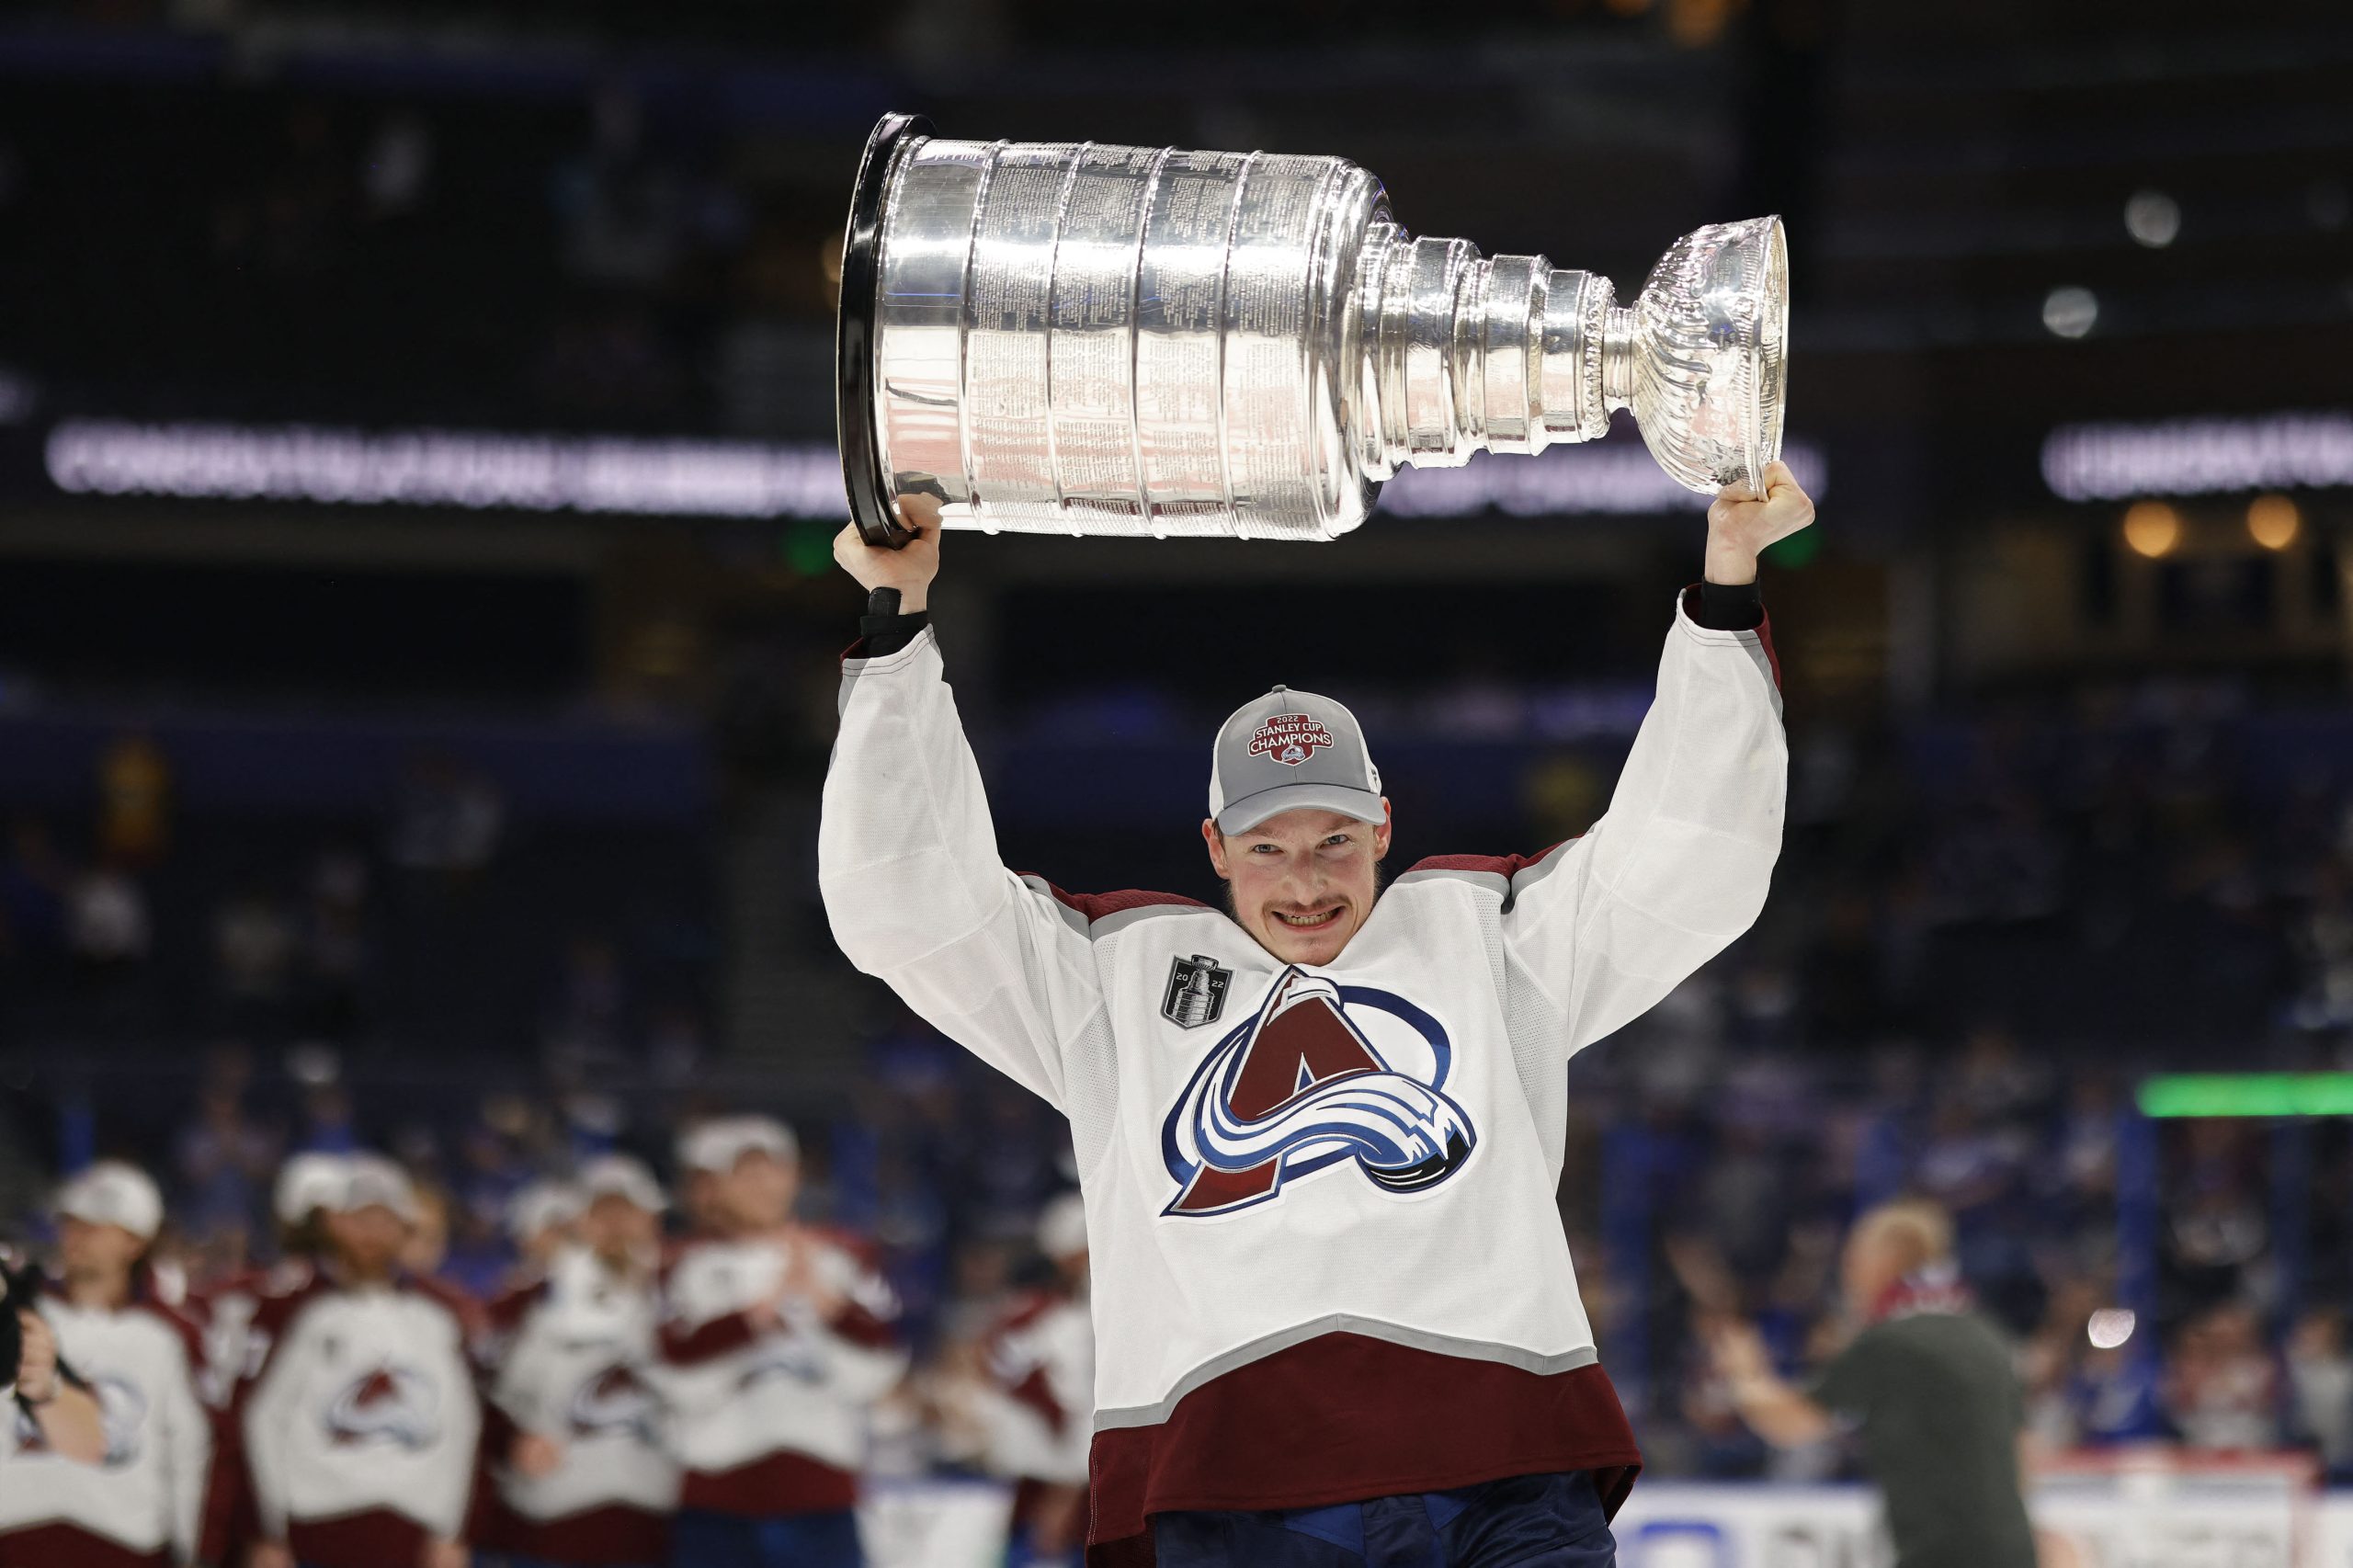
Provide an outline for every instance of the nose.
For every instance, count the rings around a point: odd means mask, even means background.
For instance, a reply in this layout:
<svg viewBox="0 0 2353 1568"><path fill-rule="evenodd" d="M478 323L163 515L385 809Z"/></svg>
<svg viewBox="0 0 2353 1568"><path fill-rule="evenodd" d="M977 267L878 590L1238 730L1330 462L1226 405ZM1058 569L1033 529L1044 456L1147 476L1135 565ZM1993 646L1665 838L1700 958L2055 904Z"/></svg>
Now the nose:
<svg viewBox="0 0 2353 1568"><path fill-rule="evenodd" d="M1278 892L1282 899L1296 907L1302 908L1317 903L1324 893L1325 880L1319 867L1310 864L1289 869L1279 882Z"/></svg>

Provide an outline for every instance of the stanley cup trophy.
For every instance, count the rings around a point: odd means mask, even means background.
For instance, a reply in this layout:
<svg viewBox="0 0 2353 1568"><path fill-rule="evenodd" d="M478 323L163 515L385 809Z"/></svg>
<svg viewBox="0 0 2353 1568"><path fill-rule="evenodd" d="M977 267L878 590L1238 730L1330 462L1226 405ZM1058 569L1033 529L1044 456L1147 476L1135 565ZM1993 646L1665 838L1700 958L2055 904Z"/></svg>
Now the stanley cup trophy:
<svg viewBox="0 0 2353 1568"><path fill-rule="evenodd" d="M1775 216L1706 227L1673 244L1631 306L1620 307L1608 278L1529 256L1485 258L1466 240L1411 236L1392 220L1381 181L1340 157L936 139L923 119L892 114L880 122L864 151L846 239L837 336L839 440L853 517L870 543L904 544L898 505L949 527L1040 533L1330 540L1364 521L1381 483L1404 464L1461 466L1479 449L1522 454L1603 435L1613 409L1630 408L1661 467L1694 492L1760 484L1782 441L1788 290L1784 230Z"/></svg>

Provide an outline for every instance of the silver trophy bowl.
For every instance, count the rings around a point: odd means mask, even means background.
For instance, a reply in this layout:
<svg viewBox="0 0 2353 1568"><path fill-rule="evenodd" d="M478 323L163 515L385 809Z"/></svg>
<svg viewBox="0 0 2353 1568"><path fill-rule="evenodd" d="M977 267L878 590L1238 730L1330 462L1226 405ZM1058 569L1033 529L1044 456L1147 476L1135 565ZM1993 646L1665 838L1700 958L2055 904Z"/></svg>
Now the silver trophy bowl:
<svg viewBox="0 0 2353 1568"><path fill-rule="evenodd" d="M1358 527L1400 465L1460 466L1480 449L1521 454L1602 436L1613 410L1629 407L1658 463L1696 493L1739 485L1754 494L1780 448L1785 403L1788 275L1784 231L1777 216L1709 226L1677 240L1660 259L1632 306L1620 307L1608 278L1532 256L1484 257L1466 240L1411 236L1392 220L1381 182L1340 157L937 139L923 119L892 114L878 125L864 151L846 238L837 334L837 417L852 517L872 543L904 543L899 508L949 527L1054 534L1331 540Z"/></svg>

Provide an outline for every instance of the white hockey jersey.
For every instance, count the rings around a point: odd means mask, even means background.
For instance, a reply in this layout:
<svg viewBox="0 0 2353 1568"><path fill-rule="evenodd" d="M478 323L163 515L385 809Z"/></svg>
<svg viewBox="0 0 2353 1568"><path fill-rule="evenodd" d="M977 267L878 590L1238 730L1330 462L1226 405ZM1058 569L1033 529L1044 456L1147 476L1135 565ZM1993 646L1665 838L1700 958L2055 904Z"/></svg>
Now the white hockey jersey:
<svg viewBox="0 0 2353 1568"><path fill-rule="evenodd" d="M1002 867L980 778L928 629L891 655L848 660L819 845L823 894L841 949L933 1024L1067 1114L1085 1190L1097 1352L1090 1560L1130 1560L1154 1511L1304 1506L1464 1485L1511 1474L1592 1469L1614 1507L1640 1459L1597 1358L1553 1199L1563 1162L1567 1058L1647 1009L1754 922L1780 846L1787 757L1768 632L1709 630L1691 618L1697 588L1677 598L1655 691L1606 815L1584 836L1533 859L1460 857L1427 861L1395 878L1336 963L1311 972L1279 963L1223 912L1160 894L1074 898Z"/></svg>
<svg viewBox="0 0 2353 1568"><path fill-rule="evenodd" d="M1022 1301L990 1330L982 1346L987 1382L977 1414L983 1430L983 1460L990 1471L1008 1479L1066 1485L1085 1484L1092 1431L1094 1349L1091 1316L1086 1301L1058 1291L1041 1291Z"/></svg>
<svg viewBox="0 0 2353 1568"><path fill-rule="evenodd" d="M490 1450L503 1515L494 1530L494 1545L516 1555L540 1562L649 1563L666 1561L666 1519L677 1502L679 1471L663 1439L663 1415L653 1369L657 1303L652 1282L618 1276L586 1248L569 1245L551 1257L544 1278L494 1304L489 1397L499 1441ZM543 1476L526 1476L506 1464L506 1440L516 1430L539 1434L563 1446L563 1463Z"/></svg>
<svg viewBox="0 0 2353 1568"><path fill-rule="evenodd" d="M161 1303L142 1301L118 1311L78 1307L55 1293L43 1298L39 1309L57 1335L61 1356L91 1388L102 1412L107 1451L97 1466L50 1454L31 1417L11 1402L6 1481L0 1484L0 1562L34 1562L66 1568L160 1555L178 1563L195 1560L211 1454L211 1428L198 1392L199 1333L192 1323Z"/></svg>
<svg viewBox="0 0 2353 1568"><path fill-rule="evenodd" d="M799 1244L814 1247L817 1277L847 1304L832 1322L821 1321L805 1303L788 1301L779 1323L756 1323L747 1311L775 1291L787 1271L786 1253L772 1240L702 1240L685 1244L665 1272L658 1365L672 1450L684 1467L681 1506L753 1517L833 1511L855 1506L870 1409L904 1375L907 1357L894 1345L896 1305L889 1288L844 1241L802 1227Z"/></svg>
<svg viewBox="0 0 2353 1568"><path fill-rule="evenodd" d="M289 1541L298 1560L329 1568L412 1568L426 1539L464 1539L472 1513L481 1413L469 1349L479 1329L474 1306L438 1281L405 1277L392 1285L343 1288L323 1274L297 1291L263 1300L252 1331L267 1336L267 1355L234 1403L237 1468L215 1489L214 1528L232 1513L219 1494L225 1488L245 1488L263 1539Z"/></svg>

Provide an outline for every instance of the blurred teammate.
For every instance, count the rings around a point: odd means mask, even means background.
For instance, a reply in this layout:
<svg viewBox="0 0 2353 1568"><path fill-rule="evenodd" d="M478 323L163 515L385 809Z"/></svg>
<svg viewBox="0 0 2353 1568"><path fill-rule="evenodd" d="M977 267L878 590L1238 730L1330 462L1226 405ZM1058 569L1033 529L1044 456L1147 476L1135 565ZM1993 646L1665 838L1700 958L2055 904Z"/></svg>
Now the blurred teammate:
<svg viewBox="0 0 2353 1568"><path fill-rule="evenodd" d="M509 1200L506 1211L507 1230L517 1254L517 1284L525 1287L543 1276L553 1257L575 1239L575 1228L584 1210L585 1195L575 1184L543 1178L527 1184Z"/></svg>
<svg viewBox="0 0 2353 1568"><path fill-rule="evenodd" d="M665 1273L658 1343L674 1450L685 1468L671 1560L678 1568L842 1568L862 1562L854 1513L869 1409L900 1381L906 1360L892 1344L895 1306L888 1288L844 1241L792 1218L799 1175L797 1145L789 1130L768 1118L746 1116L708 1120L681 1142L681 1166L705 1175L710 1235L686 1243Z"/></svg>
<svg viewBox="0 0 2353 1568"><path fill-rule="evenodd" d="M214 1415L215 1477L233 1475L241 1461L242 1436L229 1411L240 1387L256 1371L268 1346L267 1333L256 1332L256 1319L265 1300L290 1295L311 1284L325 1242L325 1212L340 1197L347 1176L344 1156L313 1152L294 1154L281 1165L271 1195L278 1257L267 1266L253 1267L191 1292L188 1308L203 1326L204 1361L199 1392ZM256 1530L250 1490L216 1487L207 1507L206 1539L216 1561L229 1568L242 1568Z"/></svg>
<svg viewBox="0 0 2353 1568"><path fill-rule="evenodd" d="M1711 1335L1714 1359L1742 1417L1776 1446L1799 1447L1819 1442L1848 1425L1858 1433L1863 1464L1882 1492L1899 1568L2035 1568L2036 1543L2020 1493L2023 1397L2007 1343L1975 1312L1951 1256L1950 1221L1934 1205L1904 1201L1871 1210L1856 1222L1841 1264L1846 1306L1860 1331L1805 1392L1779 1378L1761 1338L1745 1324L1720 1324Z"/></svg>
<svg viewBox="0 0 2353 1568"><path fill-rule="evenodd" d="M213 1528L225 1516L224 1493L250 1492L259 1540L247 1556L253 1568L467 1568L463 1540L473 1487L481 1418L468 1350L479 1329L475 1309L444 1284L406 1272L398 1262L415 1228L415 1192L400 1167L376 1155L354 1155L347 1162L341 1191L326 1208L324 1255L314 1278L298 1290L265 1300L254 1324L268 1344L257 1371L241 1389L233 1409L242 1447L213 1491Z"/></svg>
<svg viewBox="0 0 2353 1568"><path fill-rule="evenodd" d="M0 1568L154 1568L194 1562L211 1445L210 1426L196 1390L200 1341L193 1323L156 1299L142 1264L164 1219L160 1194L146 1175L130 1165L100 1161L63 1186L56 1200L62 1280L40 1303L60 1349L97 1399L101 1412L104 1453L96 1464L57 1456L35 1423L20 1417L8 1441L17 1450L0 1485Z"/></svg>
<svg viewBox="0 0 2353 1568"><path fill-rule="evenodd" d="M1092 1432L1094 1345L1088 1303L1086 1221L1079 1196L1068 1193L1048 1206L1038 1230L1039 1247L1056 1270L1053 1281L1018 1301L985 1336L983 1364L990 1390L979 1403L986 1464L993 1472L1017 1482L1008 1567L1076 1564L1086 1534L1087 1459Z"/></svg>
<svg viewBox="0 0 2353 1568"><path fill-rule="evenodd" d="M249 1330L263 1299L297 1290L311 1280L324 1241L324 1209L339 1196L346 1175L341 1155L304 1152L286 1160L279 1171L271 1194L278 1256L268 1267L252 1267L190 1293L189 1309L203 1326L205 1352L200 1389L209 1405L224 1410L240 1382L255 1369L267 1345L255 1341Z"/></svg>
<svg viewBox="0 0 2353 1568"><path fill-rule="evenodd" d="M1381 891L1391 815L1360 726L1340 703L1279 687L1231 715L1213 743L1203 842L1229 910L1157 893L1075 896L1006 870L926 607L941 535L924 517L904 551L870 548L846 528L835 555L871 595L860 645L845 664L840 731L824 795L820 881L835 935L854 965L888 982L916 1013L1069 1116L1087 1205L1098 1366L1090 1468L1090 1562L1198 1568L1371 1561L1585 1568L1615 1561L1608 1520L1641 1462L1628 1422L1597 1358L1554 1199L1564 1160L1566 1060L1646 1010L1755 921L1779 850L1787 767L1777 676L1756 583L1758 551L1812 521L1813 504L1778 462L1759 501L1723 494L1710 507L1702 581L1676 597L1655 690L1607 813L1584 837L1537 857L1427 859ZM1304 584L1279 620L1202 630L1261 642L1268 657L1336 656L1379 628L1347 625ZM1113 602L1074 641L1121 636Z"/></svg>
<svg viewBox="0 0 2353 1568"><path fill-rule="evenodd" d="M565 1195L571 1237L549 1254L540 1278L518 1286L494 1304L487 1436L500 1505L494 1540L522 1568L549 1564L656 1568L668 1561L668 1525L677 1494L677 1468L663 1446L662 1412L649 1380L656 1321L662 1190L641 1162L608 1155L586 1165Z"/></svg>

